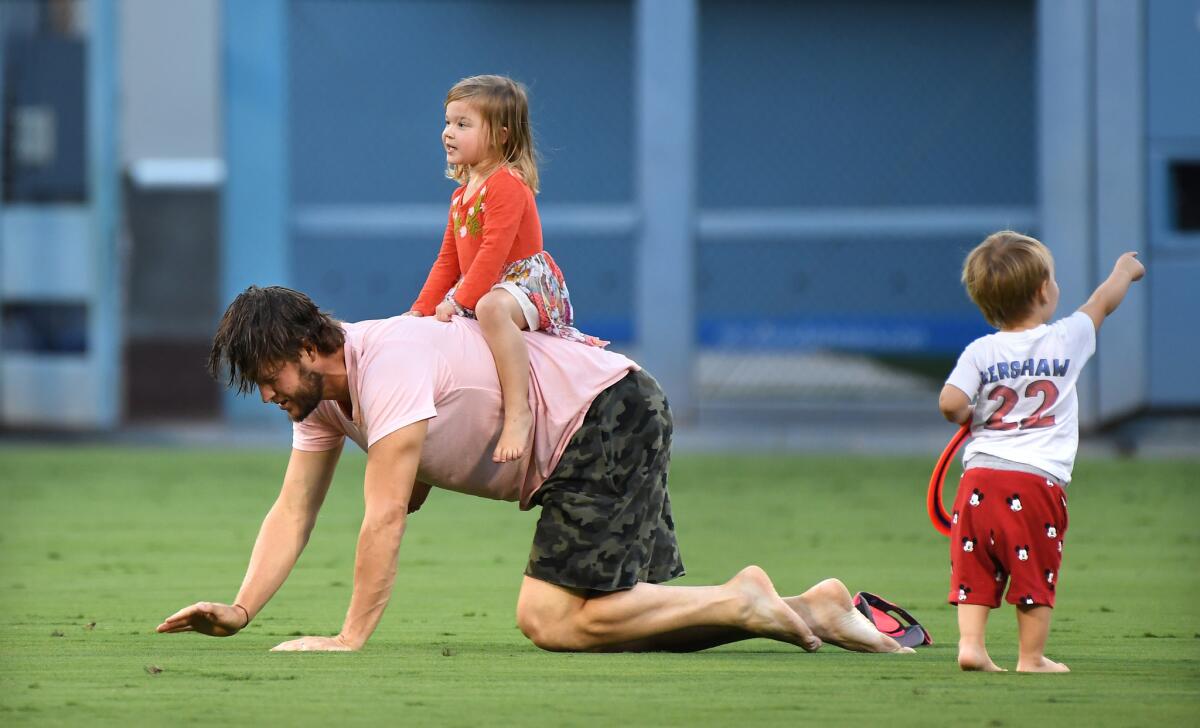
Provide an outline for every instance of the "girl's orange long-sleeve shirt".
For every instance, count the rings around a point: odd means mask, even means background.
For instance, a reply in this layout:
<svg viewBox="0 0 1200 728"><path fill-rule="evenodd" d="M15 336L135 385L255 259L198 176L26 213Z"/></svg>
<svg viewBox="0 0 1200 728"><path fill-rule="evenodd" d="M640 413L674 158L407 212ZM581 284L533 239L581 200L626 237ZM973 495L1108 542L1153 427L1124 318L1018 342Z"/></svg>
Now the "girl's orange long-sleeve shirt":
<svg viewBox="0 0 1200 728"><path fill-rule="evenodd" d="M426 316L433 315L436 307L459 278L463 279L453 296L461 307L473 310L480 298L499 282L502 271L509 264L543 251L541 226L532 190L509 168L501 167L489 176L471 199L464 199L466 186L459 187L452 195L448 221L438 256L412 309Z"/></svg>

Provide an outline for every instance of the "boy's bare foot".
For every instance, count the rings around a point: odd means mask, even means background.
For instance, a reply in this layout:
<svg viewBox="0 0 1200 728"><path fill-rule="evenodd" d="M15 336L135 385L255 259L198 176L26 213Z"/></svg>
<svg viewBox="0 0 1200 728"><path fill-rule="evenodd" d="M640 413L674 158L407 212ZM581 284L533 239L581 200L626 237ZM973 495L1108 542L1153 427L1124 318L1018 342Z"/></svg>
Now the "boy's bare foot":
<svg viewBox="0 0 1200 728"><path fill-rule="evenodd" d="M1053 673L1070 672L1069 668L1064 664L1053 661L1043 656L1036 660L1019 661L1016 670L1019 672L1046 672Z"/></svg>
<svg viewBox="0 0 1200 728"><path fill-rule="evenodd" d="M958 661L960 668L964 671L1003 672L1007 670L998 666L993 662L985 649L979 647L960 644L959 648Z"/></svg>
<svg viewBox="0 0 1200 728"><path fill-rule="evenodd" d="M784 599L788 606L805 621L817 636L826 642L851 651L878 653L913 653L912 649L901 645L892 638L879 632L853 605L850 593L841 580L830 578L819 583L801 595Z"/></svg>
<svg viewBox="0 0 1200 728"><path fill-rule="evenodd" d="M501 463L519 460L524 454L533 420L530 410L526 407L523 411L510 415L506 412L503 428L493 454L493 462Z"/></svg>
<svg viewBox="0 0 1200 728"><path fill-rule="evenodd" d="M811 629L805 629L806 624L777 593L769 577L760 567L751 565L743 569L726 584L739 591L745 599L745 629L756 634L792 643L808 651L816 651L821 645L821 640L811 633Z"/></svg>

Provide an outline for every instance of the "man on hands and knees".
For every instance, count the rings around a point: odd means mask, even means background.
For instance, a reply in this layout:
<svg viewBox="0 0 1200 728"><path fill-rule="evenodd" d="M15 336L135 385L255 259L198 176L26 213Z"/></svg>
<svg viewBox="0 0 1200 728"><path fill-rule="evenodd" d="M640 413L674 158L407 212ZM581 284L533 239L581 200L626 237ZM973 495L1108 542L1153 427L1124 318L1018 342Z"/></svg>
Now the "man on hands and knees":
<svg viewBox="0 0 1200 728"><path fill-rule="evenodd" d="M673 421L662 389L636 363L619 354L540 334L525 334L530 354L529 404L535 420L522 459L498 464L490 457L502 426L500 386L478 323L456 316L448 323L415 316L346 324L333 320L302 293L279 287L250 287L228 307L214 340L209 369L217 376L227 369L230 384L245 392L254 388L293 419L293 449L280 494L262 524L241 589L232 605L200 601L169 616L157 630L229 636L244 628L282 585L307 542L347 436L366 451L365 513L357 544L353 592L343 627L337 635L304 637L279 644L275 650L353 650L362 647L377 626L390 597L407 516L420 507L432 486L542 509L516 609L519 628L537 647L559 651L692 651L753 637L773 638L813 652L825 642L861 652L910 652L876 629L854 607L843 583L829 578L800 595L782 598L763 569L749 565L723 585L690 587L662 584L684 573L675 536L667 485Z"/></svg>

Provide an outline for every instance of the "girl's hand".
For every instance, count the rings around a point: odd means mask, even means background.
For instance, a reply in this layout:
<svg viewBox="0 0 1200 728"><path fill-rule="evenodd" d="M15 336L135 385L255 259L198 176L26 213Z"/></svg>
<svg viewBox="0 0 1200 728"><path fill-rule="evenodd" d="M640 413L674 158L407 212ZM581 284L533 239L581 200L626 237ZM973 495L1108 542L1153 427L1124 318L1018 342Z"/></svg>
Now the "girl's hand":
<svg viewBox="0 0 1200 728"><path fill-rule="evenodd" d="M449 322L451 318L456 312L455 306L450 302L444 300L438 304L435 310L435 316L438 321L445 322Z"/></svg>
<svg viewBox="0 0 1200 728"><path fill-rule="evenodd" d="M424 315L419 311L414 309L400 315L405 316L421 317Z"/></svg>

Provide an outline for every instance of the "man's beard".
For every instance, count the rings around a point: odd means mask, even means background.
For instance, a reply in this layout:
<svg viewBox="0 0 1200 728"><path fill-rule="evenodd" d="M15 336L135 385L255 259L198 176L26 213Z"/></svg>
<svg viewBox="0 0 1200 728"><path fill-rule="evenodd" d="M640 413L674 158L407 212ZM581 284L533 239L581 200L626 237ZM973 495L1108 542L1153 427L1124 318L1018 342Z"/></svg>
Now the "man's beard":
<svg viewBox="0 0 1200 728"><path fill-rule="evenodd" d="M290 398L293 405L300 411L294 416L289 411L289 417L295 422L301 422L317 408L322 401L323 385L323 373L311 370L306 370L302 365L299 372L300 378L300 384L298 389Z"/></svg>

